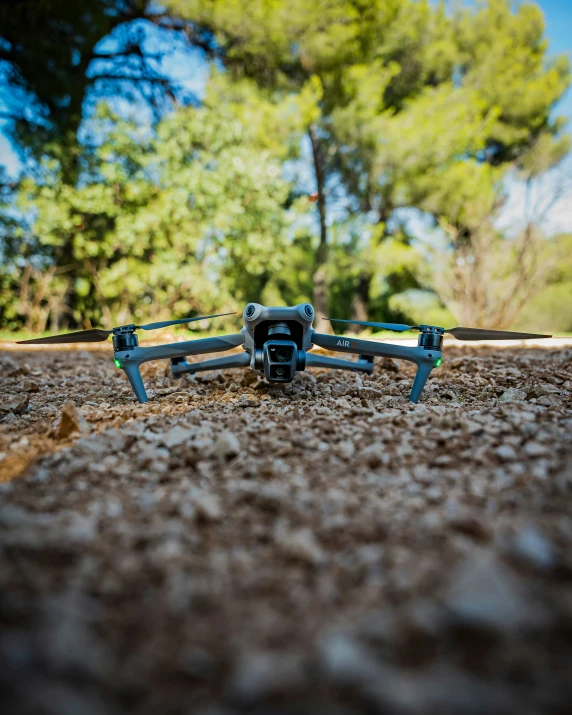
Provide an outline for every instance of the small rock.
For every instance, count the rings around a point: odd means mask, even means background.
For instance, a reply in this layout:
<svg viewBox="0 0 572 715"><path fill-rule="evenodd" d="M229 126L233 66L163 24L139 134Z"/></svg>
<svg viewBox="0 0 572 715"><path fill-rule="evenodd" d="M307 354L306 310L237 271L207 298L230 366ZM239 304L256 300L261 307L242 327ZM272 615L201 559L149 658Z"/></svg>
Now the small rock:
<svg viewBox="0 0 572 715"><path fill-rule="evenodd" d="M26 410L29 404L29 397L26 393L21 395L18 395L1 404L0 407L0 412L10 413L10 412L16 415L20 414Z"/></svg>
<svg viewBox="0 0 572 715"><path fill-rule="evenodd" d="M192 495L191 501L197 512L197 515L205 521L210 522L218 521L221 517L221 509L220 504L216 496L207 492L197 492Z"/></svg>
<svg viewBox="0 0 572 715"><path fill-rule="evenodd" d="M537 404L548 407L558 407L561 403L561 399L555 395L544 395L537 399Z"/></svg>
<svg viewBox="0 0 572 715"><path fill-rule="evenodd" d="M64 404L59 417L54 426L53 431L54 436L58 439L65 439L75 432L79 432L83 434L89 434L91 430L89 425L79 410L73 402L70 400Z"/></svg>
<svg viewBox="0 0 572 715"><path fill-rule="evenodd" d="M282 528L278 528L275 537L276 542L283 552L287 555L294 558L314 565L320 563L323 559L323 553L312 531L308 528L302 528L296 531L288 532Z"/></svg>
<svg viewBox="0 0 572 715"><path fill-rule="evenodd" d="M278 481L273 481L262 486L257 495L256 500L262 507L271 511L278 511L283 507L288 505L290 500L290 494L288 486Z"/></svg>
<svg viewBox="0 0 572 715"><path fill-rule="evenodd" d="M236 700L249 702L258 701L271 696L284 696L298 689L308 680L307 669L302 659L298 656L285 653L259 652L247 654L241 658L231 679L230 690Z"/></svg>
<svg viewBox="0 0 572 715"><path fill-rule="evenodd" d="M97 523L91 518L82 516L78 514L73 514L73 518L71 523L66 530L66 535L70 541L80 543L86 543L91 541L96 537L97 531Z"/></svg>
<svg viewBox="0 0 572 715"><path fill-rule="evenodd" d="M547 447L537 442L527 442L524 446L524 450L527 456L532 457L539 457L547 455L549 451Z"/></svg>
<svg viewBox="0 0 572 715"><path fill-rule="evenodd" d="M217 439L215 440L213 449L214 453L219 455L227 459L231 459L239 454L241 450L240 442L238 440L235 434L229 431L224 431L219 434Z"/></svg>
<svg viewBox="0 0 572 715"><path fill-rule="evenodd" d="M499 399L504 402L524 402L526 399L526 392L522 390L515 388L508 388L501 396Z"/></svg>
<svg viewBox="0 0 572 715"><path fill-rule="evenodd" d="M386 370L392 372L397 373L401 370L397 362L391 358L386 357L379 361L378 365L382 370Z"/></svg>
<svg viewBox="0 0 572 715"><path fill-rule="evenodd" d="M9 356L4 356L0 362L0 366L2 373L7 375L18 374L21 365Z"/></svg>
<svg viewBox="0 0 572 715"><path fill-rule="evenodd" d="M342 440L337 446L337 451L341 459L348 460L352 458L355 453L355 446L351 440Z"/></svg>
<svg viewBox="0 0 572 715"><path fill-rule="evenodd" d="M445 597L445 603L454 619L463 624L474 627L482 627L497 631L513 631L530 624L534 617L534 612L522 595L518 584L505 566L488 553L472 552L453 574L450 587Z"/></svg>
<svg viewBox="0 0 572 715"><path fill-rule="evenodd" d="M23 381L23 389L27 392L39 392L40 390L40 386L37 382L30 380L27 379Z"/></svg>
<svg viewBox="0 0 572 715"><path fill-rule="evenodd" d="M179 425L177 425L162 436L162 441L168 449L188 442L193 434L192 431L184 428Z"/></svg>
<svg viewBox="0 0 572 715"><path fill-rule="evenodd" d="M465 508L458 504L454 503L448 506L446 518L446 522L451 528L455 530L473 537L476 539L485 541L492 535L488 526L484 521L484 516Z"/></svg>
<svg viewBox="0 0 572 715"><path fill-rule="evenodd" d="M498 447L495 453L500 460L506 462L515 460L517 456L516 452L512 446L508 445L502 445Z"/></svg>
<svg viewBox="0 0 572 715"><path fill-rule="evenodd" d="M452 456L447 454L441 454L436 457L432 462L433 465L438 466L447 466L451 464L453 460Z"/></svg>
<svg viewBox="0 0 572 715"><path fill-rule="evenodd" d="M240 407L244 408L253 407L260 407L260 401L258 400L249 398L243 395L240 398L236 404Z"/></svg>
<svg viewBox="0 0 572 715"><path fill-rule="evenodd" d="M548 570L554 566L555 562L555 554L552 544L536 529L532 527L526 527L519 532L512 543L511 554L522 562L539 570Z"/></svg>
<svg viewBox="0 0 572 715"><path fill-rule="evenodd" d="M329 680L339 685L353 686L375 680L378 675L375 658L368 648L349 636L341 633L333 633L319 639L318 648L318 655L321 668Z"/></svg>
<svg viewBox="0 0 572 715"><path fill-rule="evenodd" d="M391 460L390 456L383 445L375 443L363 449L359 455L361 461L369 467L374 468L383 465L387 465Z"/></svg>

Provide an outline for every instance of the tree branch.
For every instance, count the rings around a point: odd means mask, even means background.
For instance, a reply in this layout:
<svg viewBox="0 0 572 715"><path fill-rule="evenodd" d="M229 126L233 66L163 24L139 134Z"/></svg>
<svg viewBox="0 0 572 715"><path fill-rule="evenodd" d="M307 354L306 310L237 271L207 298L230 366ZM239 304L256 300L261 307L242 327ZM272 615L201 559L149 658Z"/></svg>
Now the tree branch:
<svg viewBox="0 0 572 715"><path fill-rule="evenodd" d="M103 74L98 74L92 77L88 78L88 83L92 83L97 80L102 80L136 82L141 82L160 85L163 86L170 86L172 83L167 78L161 77L135 76L118 74L108 73Z"/></svg>

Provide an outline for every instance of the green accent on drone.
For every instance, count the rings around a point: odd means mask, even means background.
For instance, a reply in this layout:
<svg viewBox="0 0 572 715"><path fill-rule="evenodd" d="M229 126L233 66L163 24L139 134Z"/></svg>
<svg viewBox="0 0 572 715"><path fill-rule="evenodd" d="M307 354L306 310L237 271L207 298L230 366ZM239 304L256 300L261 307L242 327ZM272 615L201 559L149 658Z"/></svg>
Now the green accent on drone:
<svg viewBox="0 0 572 715"><path fill-rule="evenodd" d="M439 367L442 363L442 359L440 356L435 362L434 366L437 367Z"/></svg>
<svg viewBox="0 0 572 715"><path fill-rule="evenodd" d="M116 367L120 369L122 368L122 364L121 363L118 359L114 359L114 363Z"/></svg>

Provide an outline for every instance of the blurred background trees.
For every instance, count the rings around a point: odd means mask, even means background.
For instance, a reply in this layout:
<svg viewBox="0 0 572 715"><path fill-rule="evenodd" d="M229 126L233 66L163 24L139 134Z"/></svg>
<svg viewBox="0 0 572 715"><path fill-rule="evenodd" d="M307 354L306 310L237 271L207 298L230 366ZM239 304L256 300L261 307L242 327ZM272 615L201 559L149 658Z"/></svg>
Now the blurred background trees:
<svg viewBox="0 0 572 715"><path fill-rule="evenodd" d="M0 65L5 109L25 168L18 180L1 179L0 325L34 331L98 324L106 326L135 319L239 307L248 300L277 304L312 299L319 316L463 323L505 328L520 321L540 329L572 330L572 315L550 307L572 284L569 236L544 236L542 219L567 186L564 178L541 204L533 200L534 187L570 153L569 138L553 109L571 82L568 60L548 55L542 12L533 2L512 9L509 0L449 5L421 0L264 0L166 0L159 6L142 0L93 0L76 4L55 0L28 0L11 12L7 3L0 5ZM511 177L528 187L527 216L507 227L499 222ZM210 69L198 91L183 79L198 58ZM306 198L317 191L316 204Z"/></svg>

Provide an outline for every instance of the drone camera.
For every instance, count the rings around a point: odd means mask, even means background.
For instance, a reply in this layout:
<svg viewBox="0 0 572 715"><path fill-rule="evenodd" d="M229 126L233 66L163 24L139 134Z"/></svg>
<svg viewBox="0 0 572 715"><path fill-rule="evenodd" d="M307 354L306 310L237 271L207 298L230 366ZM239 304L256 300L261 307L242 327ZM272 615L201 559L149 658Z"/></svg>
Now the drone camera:
<svg viewBox="0 0 572 715"><path fill-rule="evenodd" d="M263 349L263 363L265 376L268 381L275 382L291 382L294 377L297 368L298 360L298 350L296 345L293 341L281 340L272 340L266 342Z"/></svg>

